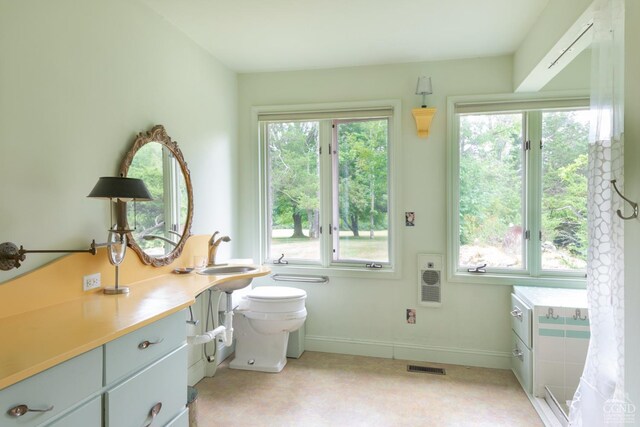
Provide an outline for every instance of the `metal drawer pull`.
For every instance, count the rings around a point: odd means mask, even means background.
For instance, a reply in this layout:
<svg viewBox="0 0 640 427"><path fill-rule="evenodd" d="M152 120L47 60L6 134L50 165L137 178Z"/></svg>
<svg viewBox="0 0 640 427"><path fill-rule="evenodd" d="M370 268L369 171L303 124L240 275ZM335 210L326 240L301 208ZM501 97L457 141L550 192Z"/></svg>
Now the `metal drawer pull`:
<svg viewBox="0 0 640 427"><path fill-rule="evenodd" d="M518 307L514 307L514 309L510 312L511 316L520 320L521 322L523 319L523 313Z"/></svg>
<svg viewBox="0 0 640 427"><path fill-rule="evenodd" d="M30 408L26 405L22 404L23 405L18 405L12 408L7 411L7 414L14 417L19 417L26 414L28 412L47 412L53 410L54 406L52 405L49 407L45 409L34 409Z"/></svg>
<svg viewBox="0 0 640 427"><path fill-rule="evenodd" d="M162 404L163 403L159 402L151 408L146 420L145 421L144 427L150 427L153 422L155 418L160 412L162 407Z"/></svg>
<svg viewBox="0 0 640 427"><path fill-rule="evenodd" d="M138 348L142 350L146 349L151 346L154 345L161 343L165 339L160 339L160 340L153 342L146 340L142 342L138 345Z"/></svg>
<svg viewBox="0 0 640 427"><path fill-rule="evenodd" d="M523 352L517 348L516 348L512 350L512 355L517 358L521 361L523 361L524 357L523 356Z"/></svg>

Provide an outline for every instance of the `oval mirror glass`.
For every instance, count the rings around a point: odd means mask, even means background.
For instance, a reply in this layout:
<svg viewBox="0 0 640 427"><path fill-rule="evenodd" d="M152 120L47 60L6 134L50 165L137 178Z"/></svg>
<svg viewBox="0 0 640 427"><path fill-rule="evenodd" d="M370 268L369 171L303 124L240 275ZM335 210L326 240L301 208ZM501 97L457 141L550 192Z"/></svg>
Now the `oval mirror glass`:
<svg viewBox="0 0 640 427"><path fill-rule="evenodd" d="M150 202L127 203L127 215L128 227L133 230L129 236L129 245L140 257L144 263L156 266L167 265L180 255L190 233L193 210L193 197L189 171L177 143L171 140L163 126L157 125L147 132L138 134L133 146L123 161L120 172L124 176L142 179L154 198Z"/></svg>

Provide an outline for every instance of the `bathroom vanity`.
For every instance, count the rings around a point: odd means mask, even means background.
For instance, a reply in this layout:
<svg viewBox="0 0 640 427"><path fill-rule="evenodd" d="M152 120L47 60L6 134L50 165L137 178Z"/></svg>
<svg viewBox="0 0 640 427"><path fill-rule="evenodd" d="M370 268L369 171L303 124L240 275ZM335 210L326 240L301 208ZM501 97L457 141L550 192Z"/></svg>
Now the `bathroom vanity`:
<svg viewBox="0 0 640 427"><path fill-rule="evenodd" d="M572 400L585 364L590 335L586 290L515 286L512 294L510 311L512 331L512 370L542 417L545 412L566 426L567 402Z"/></svg>
<svg viewBox="0 0 640 427"><path fill-rule="evenodd" d="M187 395L187 377L186 316L184 310L194 303L197 295L210 288L233 279L263 276L271 272L267 267L261 267L256 271L233 276L180 275L171 273L173 267L146 269L132 257L127 269L137 275L138 281L127 281L131 293L123 295L104 295L99 289L92 292L77 292L80 279L97 267L92 262L104 262L105 256L92 257L80 253L60 259L20 278L0 285L0 340L3 344L0 356L0 426L115 426L119 427L147 425L152 420L154 426L188 426ZM196 236L184 251L186 259L191 260L195 252L206 246L206 236Z"/></svg>
<svg viewBox="0 0 640 427"><path fill-rule="evenodd" d="M178 312L30 377L0 391L1 425L6 426L16 425L25 426L49 425L63 427L110 426L139 426L148 424L172 426L188 426L186 399L187 375L186 371L185 314Z"/></svg>

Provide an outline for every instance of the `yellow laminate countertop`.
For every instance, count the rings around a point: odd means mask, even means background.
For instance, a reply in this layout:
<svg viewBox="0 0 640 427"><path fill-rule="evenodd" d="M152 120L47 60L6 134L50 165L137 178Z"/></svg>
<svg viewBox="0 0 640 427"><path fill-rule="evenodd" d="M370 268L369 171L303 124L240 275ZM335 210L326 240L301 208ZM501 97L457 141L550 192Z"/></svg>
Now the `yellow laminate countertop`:
<svg viewBox="0 0 640 427"><path fill-rule="evenodd" d="M104 295L100 289L60 303L14 314L0 319L0 389L2 389L153 322L192 305L200 293L219 284L241 277L260 277L270 273L270 268L262 266L257 271L237 275L211 276L195 274L165 274L128 284L131 293L119 295Z"/></svg>

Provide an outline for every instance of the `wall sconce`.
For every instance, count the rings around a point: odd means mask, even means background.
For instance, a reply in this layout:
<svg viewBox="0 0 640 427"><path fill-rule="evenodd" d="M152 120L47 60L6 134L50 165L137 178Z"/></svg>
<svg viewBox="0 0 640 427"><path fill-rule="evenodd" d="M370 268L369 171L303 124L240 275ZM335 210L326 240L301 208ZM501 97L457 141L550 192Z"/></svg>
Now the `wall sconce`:
<svg viewBox="0 0 640 427"><path fill-rule="evenodd" d="M427 108L426 101L426 95L432 94L432 88L431 77L421 76L418 79L416 87L416 95L422 95L422 104L421 108L416 108L411 111L416 122L418 137L428 138L431 123L436 111L436 108Z"/></svg>
<svg viewBox="0 0 640 427"><path fill-rule="evenodd" d="M150 201L152 198L142 179L119 177L101 177L91 192L87 197L92 198L108 199L110 202L111 222L112 226L109 230L107 243L108 249L108 257L110 262L115 268L115 283L114 287L105 288L104 293L109 295L120 294L125 294L129 292L129 287L119 287L119 266L123 260L126 252L127 240L126 234L132 231L126 227L127 222L126 213L126 203L130 201ZM114 210L115 212L115 223L114 220Z"/></svg>
<svg viewBox="0 0 640 427"><path fill-rule="evenodd" d="M0 245L0 270L7 271L21 266L21 263L25 261L27 253L90 253L94 256L97 252L96 248L100 245L96 245L95 240L93 240L89 249L83 250L60 250L56 249L50 250L25 250L22 245L18 248L13 242L5 242Z"/></svg>

